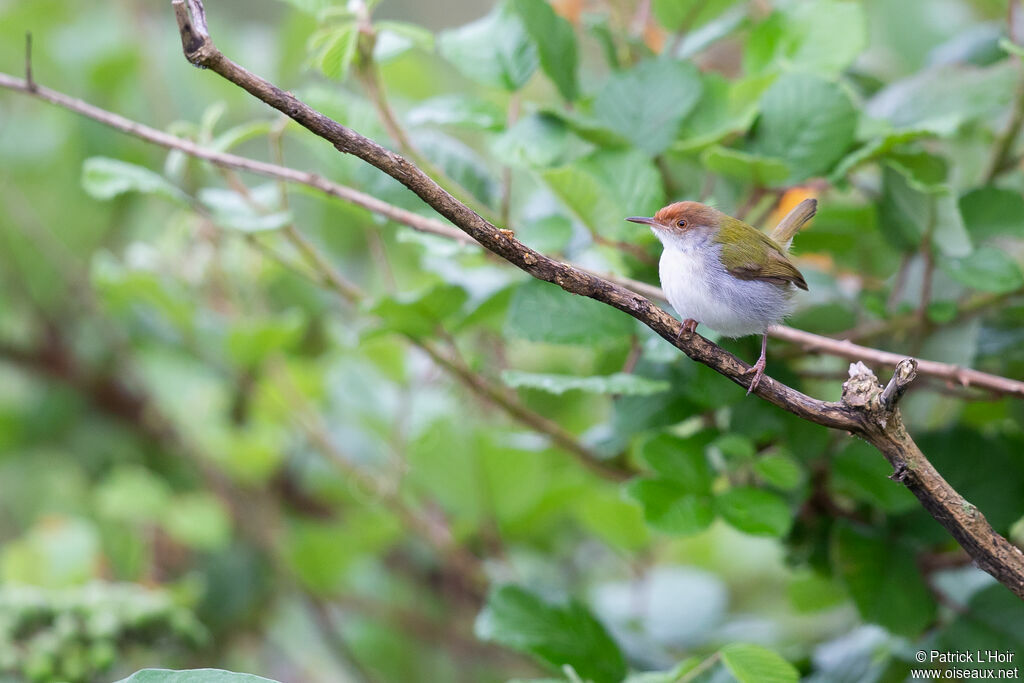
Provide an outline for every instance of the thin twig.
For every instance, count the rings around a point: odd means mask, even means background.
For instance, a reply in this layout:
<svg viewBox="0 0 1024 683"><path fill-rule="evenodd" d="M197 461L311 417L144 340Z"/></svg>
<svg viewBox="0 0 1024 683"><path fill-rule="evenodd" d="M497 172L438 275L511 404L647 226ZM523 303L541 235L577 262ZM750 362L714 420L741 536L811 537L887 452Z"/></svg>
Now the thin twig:
<svg viewBox="0 0 1024 683"><path fill-rule="evenodd" d="M28 91L34 93L36 90L36 85L33 79L32 66L32 36L31 32L26 32L25 49L25 80Z"/></svg>

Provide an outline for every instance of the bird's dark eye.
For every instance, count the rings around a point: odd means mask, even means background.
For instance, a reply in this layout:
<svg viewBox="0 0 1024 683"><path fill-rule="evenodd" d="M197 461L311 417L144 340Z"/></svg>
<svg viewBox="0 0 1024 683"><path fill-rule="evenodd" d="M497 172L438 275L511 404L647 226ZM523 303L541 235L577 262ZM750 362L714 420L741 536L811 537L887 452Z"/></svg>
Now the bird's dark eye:
<svg viewBox="0 0 1024 683"><path fill-rule="evenodd" d="M687 225L687 220L683 219L681 219L677 221L677 226L680 228L685 228Z"/></svg>

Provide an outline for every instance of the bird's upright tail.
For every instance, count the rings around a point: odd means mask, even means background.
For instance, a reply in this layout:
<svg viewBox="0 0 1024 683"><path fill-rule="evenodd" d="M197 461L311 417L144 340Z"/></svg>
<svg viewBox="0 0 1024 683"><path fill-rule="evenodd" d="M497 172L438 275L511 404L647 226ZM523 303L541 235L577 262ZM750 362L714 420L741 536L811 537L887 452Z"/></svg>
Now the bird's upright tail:
<svg viewBox="0 0 1024 683"><path fill-rule="evenodd" d="M803 200L786 215L770 233L770 237L784 249L788 250L796 233L815 215L817 207L817 200L812 198Z"/></svg>

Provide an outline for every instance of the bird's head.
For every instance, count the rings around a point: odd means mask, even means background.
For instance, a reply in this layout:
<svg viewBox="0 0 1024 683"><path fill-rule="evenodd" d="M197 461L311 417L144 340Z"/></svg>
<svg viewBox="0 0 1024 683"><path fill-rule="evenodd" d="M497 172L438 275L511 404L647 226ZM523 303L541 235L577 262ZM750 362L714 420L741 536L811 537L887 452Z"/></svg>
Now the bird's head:
<svg viewBox="0 0 1024 683"><path fill-rule="evenodd" d="M704 204L692 201L683 201L668 205L659 210L653 217L628 217L627 221L648 225L663 242L667 239L675 241L693 235L718 230L723 214L717 210Z"/></svg>

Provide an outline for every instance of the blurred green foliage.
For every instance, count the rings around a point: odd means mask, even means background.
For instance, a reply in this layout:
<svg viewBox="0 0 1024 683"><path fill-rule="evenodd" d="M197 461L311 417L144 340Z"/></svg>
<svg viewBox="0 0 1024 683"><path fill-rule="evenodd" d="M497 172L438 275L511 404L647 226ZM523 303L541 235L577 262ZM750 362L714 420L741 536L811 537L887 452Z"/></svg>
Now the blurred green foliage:
<svg viewBox="0 0 1024 683"><path fill-rule="evenodd" d="M1024 653L1024 615L1015 596L979 571L867 445L784 414L688 359L624 314L501 265L470 246L412 230L312 190L216 168L10 91L1 94L0 112L0 680L87 681L125 677L144 666L232 668L283 680L491 681L555 676L574 681L889 681L907 678L917 649L994 649ZM554 1L469 2L424 16L418 3L209 2L210 27L221 50L347 126L432 165L452 191L498 217L528 245L595 270L656 282L657 240L623 220L680 199L700 199L766 228L803 197L818 196L820 213L795 242L796 259L810 286L791 322L810 331L856 337L871 346L1024 378L1024 181L1018 140L1024 71L1005 0ZM38 82L208 147L312 171L426 217L431 212L399 183L276 117L242 91L185 63L168 5L16 0L0 4L0 69L22 72L24 32L34 34L33 72ZM1024 543L1024 413L1020 400L921 379L904 402L905 420L936 468L1006 536ZM771 343L769 374L818 398L837 399L847 362ZM127 681L257 681L254 675L145 669ZM723 342L749 360L756 339ZM605 477L579 461L600 459ZM324 263L345 277L325 280Z"/></svg>

